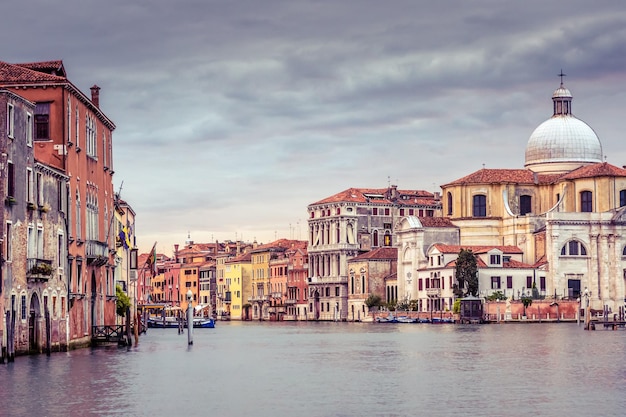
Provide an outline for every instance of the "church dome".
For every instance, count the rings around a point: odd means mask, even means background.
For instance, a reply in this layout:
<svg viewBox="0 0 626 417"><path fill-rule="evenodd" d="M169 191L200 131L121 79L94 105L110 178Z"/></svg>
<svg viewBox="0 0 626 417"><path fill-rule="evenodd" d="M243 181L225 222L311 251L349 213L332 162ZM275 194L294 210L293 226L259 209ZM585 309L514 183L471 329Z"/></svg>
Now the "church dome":
<svg viewBox="0 0 626 417"><path fill-rule="evenodd" d="M531 135L526 148L525 159L525 167L535 172L558 173L564 173L588 164L602 162L602 147L599 139L591 127L584 122L573 116L571 112L571 106L572 96L568 89L562 85L554 92L552 97L554 108L553 116L538 126Z"/></svg>

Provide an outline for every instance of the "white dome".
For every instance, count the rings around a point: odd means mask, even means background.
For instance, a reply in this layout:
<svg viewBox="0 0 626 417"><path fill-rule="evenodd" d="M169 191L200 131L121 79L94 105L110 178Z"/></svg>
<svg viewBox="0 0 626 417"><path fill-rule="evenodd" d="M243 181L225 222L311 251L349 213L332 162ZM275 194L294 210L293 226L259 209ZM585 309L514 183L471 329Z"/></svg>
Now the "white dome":
<svg viewBox="0 0 626 417"><path fill-rule="evenodd" d="M531 135L526 148L525 159L525 167L536 172L567 172L587 164L602 162L602 147L599 139L591 127L571 114L571 93L562 85L554 93L552 98L554 102L554 115L537 127Z"/></svg>

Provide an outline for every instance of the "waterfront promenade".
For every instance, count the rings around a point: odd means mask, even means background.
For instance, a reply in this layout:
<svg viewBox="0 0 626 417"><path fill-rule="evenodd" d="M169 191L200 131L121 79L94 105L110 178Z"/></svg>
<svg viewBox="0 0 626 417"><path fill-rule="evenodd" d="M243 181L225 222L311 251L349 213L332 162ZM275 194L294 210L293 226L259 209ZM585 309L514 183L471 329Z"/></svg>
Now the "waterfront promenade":
<svg viewBox="0 0 626 417"><path fill-rule="evenodd" d="M586 415L623 416L626 405L622 390L626 379L626 364L621 360L626 342L626 331L585 331L574 323L464 325L454 324L293 323L219 322L215 329L204 329L194 332L194 344L188 347L186 335L178 335L175 329L150 329L133 348L100 348L17 358L15 362L0 367L2 416L247 416L460 416L579 416Z"/></svg>

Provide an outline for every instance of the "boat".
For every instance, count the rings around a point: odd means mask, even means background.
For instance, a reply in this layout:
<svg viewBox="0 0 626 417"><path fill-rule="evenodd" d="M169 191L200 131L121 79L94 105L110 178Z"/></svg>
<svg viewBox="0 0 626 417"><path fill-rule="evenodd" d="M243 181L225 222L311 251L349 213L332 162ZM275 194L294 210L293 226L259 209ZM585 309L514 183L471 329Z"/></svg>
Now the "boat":
<svg viewBox="0 0 626 417"><path fill-rule="evenodd" d="M397 322L400 323L416 323L417 321L417 319L406 316L401 316L397 317Z"/></svg>
<svg viewBox="0 0 626 417"><path fill-rule="evenodd" d="M376 322L381 323L398 323L398 320L392 315L394 314L388 313L390 314L386 317L378 317L376 318Z"/></svg>
<svg viewBox="0 0 626 417"><path fill-rule="evenodd" d="M450 323L454 323L454 319L452 318L439 318L433 317L431 322L434 324Z"/></svg>
<svg viewBox="0 0 626 417"><path fill-rule="evenodd" d="M147 324L149 328L179 328L179 322L176 317L149 317ZM194 317L193 322L193 328L215 328L215 320L211 318L199 317ZM186 320L183 320L183 327L187 327Z"/></svg>

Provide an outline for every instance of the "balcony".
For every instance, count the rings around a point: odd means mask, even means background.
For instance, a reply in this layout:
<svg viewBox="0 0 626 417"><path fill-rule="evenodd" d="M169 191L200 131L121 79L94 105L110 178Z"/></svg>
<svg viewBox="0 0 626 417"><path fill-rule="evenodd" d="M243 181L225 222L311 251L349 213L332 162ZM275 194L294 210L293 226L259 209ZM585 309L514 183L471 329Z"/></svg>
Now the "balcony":
<svg viewBox="0 0 626 417"><path fill-rule="evenodd" d="M33 258L27 258L27 272L26 276L28 281L37 282L47 282L53 273L52 260Z"/></svg>
<svg viewBox="0 0 626 417"><path fill-rule="evenodd" d="M297 304L297 299L286 299L285 302L286 305L293 305Z"/></svg>
<svg viewBox="0 0 626 417"><path fill-rule="evenodd" d="M266 295L259 295L255 296L252 296L248 298L248 301L251 302L259 302L268 301L269 299L270 298Z"/></svg>
<svg viewBox="0 0 626 417"><path fill-rule="evenodd" d="M440 297L441 295L441 289L439 288L427 288L426 291L428 297Z"/></svg>
<svg viewBox="0 0 626 417"><path fill-rule="evenodd" d="M99 241L91 240L87 240L85 250L88 265L99 267L105 265L109 259L108 254L109 256L108 246L107 244Z"/></svg>
<svg viewBox="0 0 626 417"><path fill-rule="evenodd" d="M306 278L309 285L322 284L348 284L348 276L332 277L328 277L315 276Z"/></svg>

